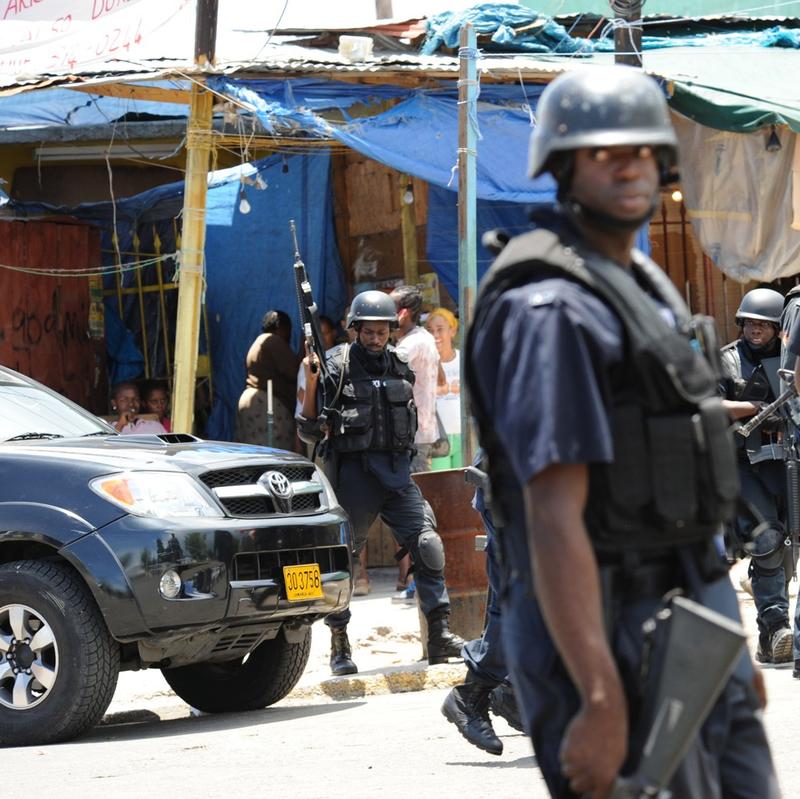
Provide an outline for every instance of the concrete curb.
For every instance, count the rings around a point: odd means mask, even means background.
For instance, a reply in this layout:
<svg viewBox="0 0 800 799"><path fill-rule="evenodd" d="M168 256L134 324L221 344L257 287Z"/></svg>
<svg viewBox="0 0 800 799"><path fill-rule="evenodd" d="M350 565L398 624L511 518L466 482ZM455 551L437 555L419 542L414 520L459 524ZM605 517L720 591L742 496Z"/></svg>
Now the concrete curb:
<svg viewBox="0 0 800 799"><path fill-rule="evenodd" d="M281 703L291 704L317 700L339 701L370 696L448 688L463 682L466 675L466 668L463 663L455 663L430 666L424 661L417 664L396 666L353 675L329 678L320 682L297 686ZM190 711L186 703L168 689L143 693L129 700L136 707L120 707L106 714L101 722L102 726L182 718L187 717Z"/></svg>
<svg viewBox="0 0 800 799"><path fill-rule="evenodd" d="M285 700L305 700L317 698L327 698L338 700L357 698L374 695L411 692L450 687L462 683L466 675L466 668L463 663L458 663L429 666L423 662L418 665L390 667L374 673L365 673L331 678L316 684L296 687Z"/></svg>

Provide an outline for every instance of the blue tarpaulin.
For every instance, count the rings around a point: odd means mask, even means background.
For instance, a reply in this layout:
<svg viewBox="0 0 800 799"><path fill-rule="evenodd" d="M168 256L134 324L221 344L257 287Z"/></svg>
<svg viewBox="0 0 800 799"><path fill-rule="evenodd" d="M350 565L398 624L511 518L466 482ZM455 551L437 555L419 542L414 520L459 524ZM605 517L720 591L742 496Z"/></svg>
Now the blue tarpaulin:
<svg viewBox="0 0 800 799"><path fill-rule="evenodd" d="M293 347L300 348L300 331L293 271L293 251L288 221L295 218L301 252L321 312L338 321L347 303L347 291L335 240L329 154L319 154L287 157L288 172L283 172L281 156L274 156L261 163L260 173L269 185L262 192L247 185L245 191L252 210L246 216L240 212L240 190L238 181L227 184L209 195L206 249L208 276L208 308L216 398L208 432L209 438L231 440L238 398L244 388L246 352L260 330L261 320L269 309L285 310L293 320Z"/></svg>
<svg viewBox="0 0 800 799"><path fill-rule="evenodd" d="M438 89L407 91L406 98L387 111L337 124L329 123L300 103L336 103L345 108L352 104L345 100L349 93L363 100L380 94L379 87L328 86L324 99L318 82L301 81L295 89L287 90L285 81L255 81L220 79L214 83L216 89L252 103L260 120L269 130L292 123L313 135L332 138L381 163L441 187L457 187L455 168L458 154L458 102L454 91ZM477 116L477 196L482 199L530 203L550 202L554 195L554 183L548 175L531 182L524 174L534 106L544 87L540 85L482 87Z"/></svg>
<svg viewBox="0 0 800 799"><path fill-rule="evenodd" d="M417 93L390 110L378 115L334 128L334 137L365 155L402 172L408 173L440 187L457 188L457 177L454 168L458 155L458 104L456 98ZM477 117L479 136L477 144L477 196L482 199L532 203L552 201L555 185L549 175L532 181L525 176L531 124L529 105L503 105L479 102ZM529 89L528 96L534 105L542 87Z"/></svg>
<svg viewBox="0 0 800 799"><path fill-rule="evenodd" d="M431 185L429 191L426 248L427 257L454 302L458 303L458 221L457 194ZM534 227L529 218L532 206L503 201L479 200L476 208L478 241L477 258L477 277L480 282L495 256L480 244L484 232L499 229L512 236L518 235ZM639 233L636 244L643 252L651 253L646 225Z"/></svg>

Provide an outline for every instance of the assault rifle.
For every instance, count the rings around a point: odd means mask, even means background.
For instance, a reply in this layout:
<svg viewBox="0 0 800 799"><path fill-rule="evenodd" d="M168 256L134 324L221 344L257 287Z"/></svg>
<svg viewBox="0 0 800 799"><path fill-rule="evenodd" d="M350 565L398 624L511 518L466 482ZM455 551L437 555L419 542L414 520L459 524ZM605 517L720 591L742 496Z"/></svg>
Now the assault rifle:
<svg viewBox="0 0 800 799"><path fill-rule="evenodd" d="M667 787L691 743L694 739L724 687L745 645L746 633L741 625L722 614L678 595L652 620L648 632L653 638L648 658L658 667L651 672L656 687L646 698L643 716L646 733L637 769L632 776L617 778L609 799L668 799Z"/></svg>
<svg viewBox="0 0 800 799"><path fill-rule="evenodd" d="M292 218L289 223L294 247L294 275L300 321L302 326L304 341L309 355L315 354L321 370L323 378L328 376L325 359L325 350L322 339L321 327L318 308L313 298L311 285L306 273L305 266L300 254L295 222ZM317 372L316 364L312 364L312 371Z"/></svg>

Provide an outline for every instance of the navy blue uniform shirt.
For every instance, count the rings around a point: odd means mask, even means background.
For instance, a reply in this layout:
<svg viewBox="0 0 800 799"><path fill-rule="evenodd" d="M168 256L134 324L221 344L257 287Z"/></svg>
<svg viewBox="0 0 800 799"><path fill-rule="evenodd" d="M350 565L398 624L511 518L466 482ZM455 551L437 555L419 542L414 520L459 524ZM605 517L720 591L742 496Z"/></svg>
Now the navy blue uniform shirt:
<svg viewBox="0 0 800 799"><path fill-rule="evenodd" d="M504 292L485 316L485 323L475 332L472 359L481 396L512 467L518 485L503 495L513 497L506 526L505 548L511 564L528 572L528 555L521 487L552 464L607 463L614 457L608 410L610 406L608 371L623 358L623 327L618 317L603 301L579 284L560 278L546 278Z"/></svg>

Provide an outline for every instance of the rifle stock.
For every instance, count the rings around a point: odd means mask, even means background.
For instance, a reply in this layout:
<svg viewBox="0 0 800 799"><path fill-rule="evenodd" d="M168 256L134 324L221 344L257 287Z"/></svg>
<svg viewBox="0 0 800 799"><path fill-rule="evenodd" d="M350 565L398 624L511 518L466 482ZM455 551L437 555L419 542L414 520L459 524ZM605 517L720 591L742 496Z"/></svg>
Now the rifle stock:
<svg viewBox="0 0 800 799"><path fill-rule="evenodd" d="M660 659L660 670L655 691L644 712L649 728L637 770L632 776L618 778L608 799L655 799L662 796L677 768L724 687L745 645L746 635L742 626L723 615L684 597L676 597L672 601L664 637L663 653L656 650L652 653Z"/></svg>

